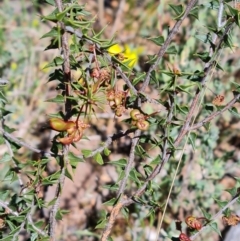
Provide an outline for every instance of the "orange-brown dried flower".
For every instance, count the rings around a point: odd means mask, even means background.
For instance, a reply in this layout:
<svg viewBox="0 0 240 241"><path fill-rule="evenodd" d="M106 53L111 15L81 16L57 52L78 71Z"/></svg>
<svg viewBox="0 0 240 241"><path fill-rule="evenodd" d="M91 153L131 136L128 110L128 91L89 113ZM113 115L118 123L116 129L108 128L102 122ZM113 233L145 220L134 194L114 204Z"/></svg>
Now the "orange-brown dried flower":
<svg viewBox="0 0 240 241"><path fill-rule="evenodd" d="M104 68L100 70L99 80L103 82L109 82L111 78L111 75L108 69Z"/></svg>
<svg viewBox="0 0 240 241"><path fill-rule="evenodd" d="M93 78L99 78L100 74L100 72L97 68L93 68L91 71L90 76Z"/></svg>
<svg viewBox="0 0 240 241"><path fill-rule="evenodd" d="M239 216L235 214L231 214L229 217L225 216L222 217L223 222L227 225L230 226L234 226L238 224L239 222L240 224L240 218Z"/></svg>
<svg viewBox="0 0 240 241"><path fill-rule="evenodd" d="M115 114L117 117L121 117L122 115L125 111L125 110L124 106L120 105L118 105L115 110Z"/></svg>
<svg viewBox="0 0 240 241"><path fill-rule="evenodd" d="M198 218L192 216L188 216L185 220L185 221L188 226L189 227L196 230L200 230L202 228L202 224Z"/></svg>
<svg viewBox="0 0 240 241"><path fill-rule="evenodd" d="M224 97L223 95L218 95L213 99L212 104L213 104L217 106L219 106L223 105Z"/></svg>

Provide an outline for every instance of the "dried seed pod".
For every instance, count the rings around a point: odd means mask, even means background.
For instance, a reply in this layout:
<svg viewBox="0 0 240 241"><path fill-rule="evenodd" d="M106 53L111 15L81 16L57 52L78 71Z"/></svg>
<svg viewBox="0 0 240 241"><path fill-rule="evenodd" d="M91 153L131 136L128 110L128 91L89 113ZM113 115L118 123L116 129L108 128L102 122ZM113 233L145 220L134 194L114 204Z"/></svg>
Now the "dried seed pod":
<svg viewBox="0 0 240 241"><path fill-rule="evenodd" d="M117 117L121 117L122 115L125 111L125 110L124 106L120 105L119 105L116 107L115 114Z"/></svg>
<svg viewBox="0 0 240 241"><path fill-rule="evenodd" d="M133 109L130 113L131 118L134 120L138 120L138 116L140 113L141 112L137 109Z"/></svg>
<svg viewBox="0 0 240 241"><path fill-rule="evenodd" d="M213 99L212 104L213 104L217 106L219 106L223 105L224 97L223 95L218 95Z"/></svg>
<svg viewBox="0 0 240 241"><path fill-rule="evenodd" d="M185 221L188 226L189 227L196 230L200 230L202 228L202 224L199 220L198 218L192 216L188 216L185 220Z"/></svg>
<svg viewBox="0 0 240 241"><path fill-rule="evenodd" d="M227 225L230 226L234 226L238 224L239 222L240 224L240 218L239 216L235 214L231 214L229 217L225 216L222 217L223 222Z"/></svg>
<svg viewBox="0 0 240 241"><path fill-rule="evenodd" d="M107 91L106 96L108 101L113 101L115 97L115 91L112 89L111 89Z"/></svg>
<svg viewBox="0 0 240 241"><path fill-rule="evenodd" d="M109 82L111 79L111 75L108 69L104 68L100 70L99 80L101 80L103 82Z"/></svg>
<svg viewBox="0 0 240 241"><path fill-rule="evenodd" d="M93 68L91 71L90 76L93 78L99 78L100 74L100 72L97 68Z"/></svg>
<svg viewBox="0 0 240 241"><path fill-rule="evenodd" d="M143 131L148 130L150 125L148 121L144 120L138 120L136 125L138 129L139 129Z"/></svg>

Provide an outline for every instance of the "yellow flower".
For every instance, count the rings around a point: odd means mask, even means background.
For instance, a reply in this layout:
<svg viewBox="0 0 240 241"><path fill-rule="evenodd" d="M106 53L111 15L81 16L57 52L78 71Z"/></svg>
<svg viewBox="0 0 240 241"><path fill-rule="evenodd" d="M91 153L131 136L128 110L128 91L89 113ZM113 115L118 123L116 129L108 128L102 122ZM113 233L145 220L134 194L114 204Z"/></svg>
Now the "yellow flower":
<svg viewBox="0 0 240 241"><path fill-rule="evenodd" d="M137 64L139 59L139 55L143 52L143 48L142 47L132 48L132 49L128 46L130 45L125 45L125 50L124 52L125 60L122 62L125 63L129 66L128 67L132 68Z"/></svg>
<svg viewBox="0 0 240 241"><path fill-rule="evenodd" d="M130 48L130 46L129 45L125 45L124 48L118 44L116 44L112 46L108 49L108 52L112 55L119 55L119 60L130 68L132 68L137 64L139 57L139 55L143 52L143 48L141 47L134 48Z"/></svg>
<svg viewBox="0 0 240 241"><path fill-rule="evenodd" d="M116 44L114 45L109 48L108 49L109 54L114 55L116 55L123 52L123 48L118 44Z"/></svg>

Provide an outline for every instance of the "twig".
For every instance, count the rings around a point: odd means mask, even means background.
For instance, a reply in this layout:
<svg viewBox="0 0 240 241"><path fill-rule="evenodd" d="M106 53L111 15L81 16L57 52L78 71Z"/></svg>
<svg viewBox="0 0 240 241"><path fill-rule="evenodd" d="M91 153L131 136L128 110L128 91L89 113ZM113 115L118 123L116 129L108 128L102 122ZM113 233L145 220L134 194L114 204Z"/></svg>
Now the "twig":
<svg viewBox="0 0 240 241"><path fill-rule="evenodd" d="M19 213L14 211L10 208L8 207L7 203L6 203L1 200L0 201L0 206L1 206L6 209L6 211L17 217L19 216Z"/></svg>
<svg viewBox="0 0 240 241"><path fill-rule="evenodd" d="M53 241L55 240L55 229L57 221L56 220L56 214L58 210L58 208L60 204L61 196L61 192L64 184L65 176L65 161L66 163L65 157L67 157L68 156L64 155L60 157L61 172L58 182L55 194L56 200L51 210L49 220L49 228L48 233L50 237L50 240Z"/></svg>
<svg viewBox="0 0 240 241"><path fill-rule="evenodd" d="M64 61L62 68L63 68L65 87L65 94L64 92L65 100L65 120L69 120L71 118L72 112L72 106L71 101L68 97L70 96L71 92L70 88L71 78L71 68L70 64L68 40L67 33L65 30L65 26L63 22L59 22L60 25L64 32L61 37L61 41ZM59 157L60 161L61 173L59 178L58 181L56 192L56 200L51 210L50 215L49 229L48 231L50 238L51 241L55 240L56 215L57 212L60 204L61 196L61 192L64 184L65 176L65 170L68 158L69 146L63 145L63 155ZM63 5L62 0L55 0L55 3L57 7L59 12L63 12Z"/></svg>
<svg viewBox="0 0 240 241"><path fill-rule="evenodd" d="M33 229L39 233L41 235L45 237L46 236L48 235L43 231L37 227L35 225L33 222L32 218L29 214L28 218L28 222L32 225Z"/></svg>
<svg viewBox="0 0 240 241"><path fill-rule="evenodd" d="M192 130L199 129L201 127L206 123L211 121L213 119L220 115L227 110L228 110L239 100L240 96L240 94L238 94L228 103L227 104L224 108L219 111L213 113L209 116L204 119L198 123L195 124L187 131Z"/></svg>
<svg viewBox="0 0 240 241"><path fill-rule="evenodd" d="M116 218L121 210L123 206L124 205L120 202L114 206L112 210L108 221L105 229L102 234L100 241L107 241L108 238L115 222Z"/></svg>
<svg viewBox="0 0 240 241"><path fill-rule="evenodd" d="M155 62L150 68L148 71L145 79L142 86L141 87L140 91L144 91L149 84L152 71L156 69L158 66L161 59L165 53L173 38L177 33L179 31L179 27L180 27L183 21L188 15L191 10L194 6L198 0L191 0L187 6L185 11L182 17L177 21L172 29L169 34L166 40L163 45L160 49L157 55L157 58Z"/></svg>
<svg viewBox="0 0 240 241"><path fill-rule="evenodd" d="M104 0L98 0L98 4L99 14L99 18L100 26L103 28L105 24L104 13Z"/></svg>
<svg viewBox="0 0 240 241"><path fill-rule="evenodd" d="M118 25L119 25L122 14L124 8L125 2L125 0L121 0L119 4L119 5L116 15L114 23L112 27L110 37L112 37L112 36L116 31Z"/></svg>
<svg viewBox="0 0 240 241"><path fill-rule="evenodd" d="M4 129L0 127L0 131L3 135L5 137L11 141L19 145L20 146L25 147L30 150L36 153L38 153L42 155L42 156L49 157L53 155L54 154L50 152L46 152L42 150L35 148L21 140L20 140L4 130Z"/></svg>
<svg viewBox="0 0 240 241"><path fill-rule="evenodd" d="M133 167L135 155L135 149L138 142L141 131L140 130L136 130L134 134L134 138L132 140L130 152L127 164L126 164L124 173L125 173L124 177L121 181L117 195L117 197L118 197L124 193L124 189L126 188L126 183L128 179L129 175L130 172L132 167Z"/></svg>
<svg viewBox="0 0 240 241"><path fill-rule="evenodd" d="M218 28L220 28L225 24L223 23L222 22L223 17L224 5L224 1L222 0L220 0L219 3L218 18Z"/></svg>
<svg viewBox="0 0 240 241"><path fill-rule="evenodd" d="M217 213L211 218L211 222L215 220L220 216L222 215L224 211L235 203L239 199L239 195L237 195L229 202ZM207 226L202 227L197 233L196 233L189 238L192 240L193 240L198 236L206 229L209 227Z"/></svg>

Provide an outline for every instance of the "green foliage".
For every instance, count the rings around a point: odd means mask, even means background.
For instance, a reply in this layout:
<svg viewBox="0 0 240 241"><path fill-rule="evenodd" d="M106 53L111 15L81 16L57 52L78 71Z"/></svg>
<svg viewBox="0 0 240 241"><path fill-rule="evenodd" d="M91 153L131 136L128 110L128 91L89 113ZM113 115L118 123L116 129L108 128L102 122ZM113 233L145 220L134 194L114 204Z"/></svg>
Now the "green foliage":
<svg viewBox="0 0 240 241"><path fill-rule="evenodd" d="M85 6L75 1L58 1L62 7L62 12L53 0L46 0L50 13L41 15L42 24L48 24L52 28L42 35L41 41L49 41L45 50L54 52L51 60L43 65L41 70L51 69L48 79L48 86L54 86L54 92L47 96L41 91L35 92L34 101L40 96L45 104L43 108L38 103L32 110L37 109L36 119L45 114L58 119L67 128L61 128L51 140L51 151L47 152L33 147L30 139L25 141L13 136L12 121L17 132L21 132L20 120L14 122L15 118L20 118L18 105L27 109L27 101L21 96L15 99L19 105L10 102L11 95L18 84L1 85L0 97L1 109L1 136L0 143L7 148L0 160L2 166L0 200L0 220L3 226L0 230L1 240L15 240L24 229L31 240L60 239L55 236L56 221L63 220L72 212L60 208L59 201L64 190L64 183L67 178L74 182L75 171L82 162L87 162L97 169L102 169L111 166L115 172L111 182L104 185L99 181L96 190L106 189L108 195L104 201L105 206L113 206L109 214L103 210L94 210L96 219L91 226L86 226L87 230L79 230L74 233L80 237L94 236L99 239L101 232L110 240L119 234L110 235L118 214L128 226L132 225L131 230L141 230L136 232L138 237L145 239L146 226L155 226L157 215L163 216L162 228L169 234L175 231L174 220L178 217L180 208L186 216L203 213L207 225L221 237L221 232L212 212L218 212L212 206L215 201L225 216L231 212L224 207L229 203L221 199L224 188L219 184L226 174L226 163L235 156L232 151L222 152L220 146L227 142L223 123L240 117L238 107L233 105L240 100L240 84L232 77L239 63L239 58L228 57L234 51L239 37L234 30L240 26L239 9L225 2L222 14L224 22L220 27L217 18L221 7L218 0L192 6L186 17L187 25L182 24L180 30L175 23L183 19L188 8L184 3L169 4L166 12L162 5L151 1L152 6L142 3L147 10L137 20L140 26L139 33L145 37L145 49L121 46L117 38L107 35L108 27L95 29L96 18L87 11ZM34 46L33 42L16 29L10 34L11 40L24 39L19 45L15 55L6 38L6 30L0 28L0 39L3 43L0 47L0 75L8 73L10 81L14 76L23 75L26 64L24 55L20 50L30 51L27 46ZM88 130L93 130L92 126L101 129L100 123L93 124L100 114L108 114L113 112L115 120L123 120L120 126L96 150L92 148ZM132 137L130 146L124 156L120 147L114 150L112 143L128 136ZM170 23L161 25L161 33L157 32L157 13L152 14L153 8L157 9L159 16L170 15ZM37 209L42 212L46 207L50 209L49 219L44 220L31 218ZM134 16L135 1L128 1L131 15L124 23L126 29L132 30L130 24ZM45 199L43 191L53 185L57 186L56 194L50 201ZM237 185L227 191L232 198L238 198L239 192ZM36 78L28 89L27 98L33 90L39 86ZM49 165L53 160L56 168L53 172L49 172ZM1 25L6 25L9 21L4 14ZM83 148L80 143L84 138L89 144ZM4 1L3 5L10 14L12 10ZM112 160L116 150L122 156ZM37 153L38 157L34 158L27 150ZM110 52L109 47L119 49L119 52ZM138 113L134 116L129 115L132 109ZM151 20L151 28L144 20ZM147 51L148 43L154 51ZM49 114L47 106L54 106ZM119 131L123 125L126 131ZM30 132L30 125L26 130ZM233 178L236 183L239 179Z"/></svg>

